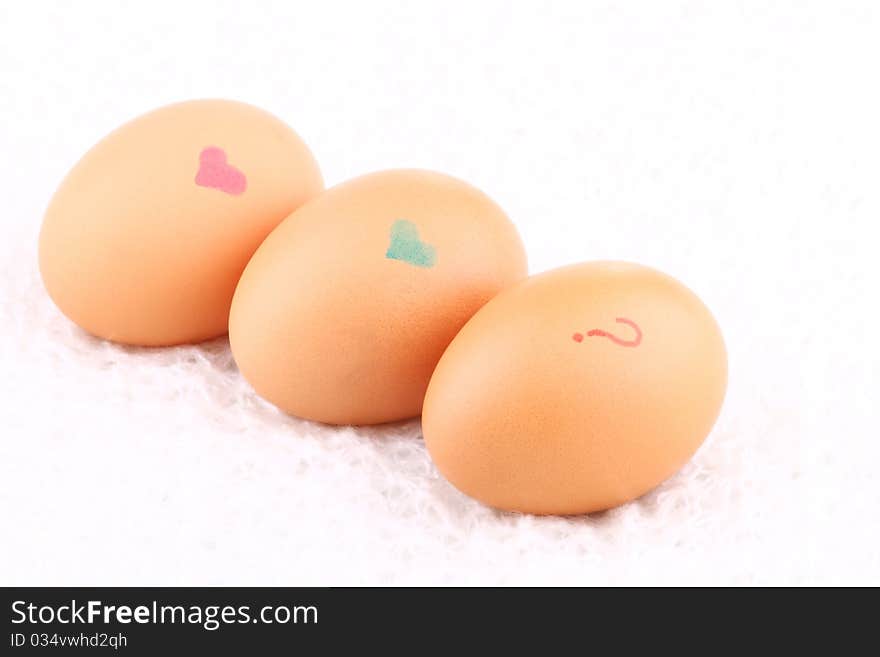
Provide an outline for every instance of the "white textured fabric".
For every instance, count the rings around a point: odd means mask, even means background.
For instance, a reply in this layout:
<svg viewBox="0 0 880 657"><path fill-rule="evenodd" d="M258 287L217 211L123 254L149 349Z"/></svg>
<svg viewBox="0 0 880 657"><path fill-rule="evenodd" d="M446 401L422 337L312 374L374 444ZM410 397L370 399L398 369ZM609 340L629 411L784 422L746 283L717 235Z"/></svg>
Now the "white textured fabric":
<svg viewBox="0 0 880 657"><path fill-rule="evenodd" d="M68 6L55 3L3 3L0 7L0 227L0 369L0 584L353 584L880 583L880 495L878 431L878 193L880 24L876 3L536 3L256 3L213 3L111 3ZM264 107L288 121L311 145L330 185L371 170L400 166L431 167L469 180L498 200L522 230L533 273L584 259L629 259L664 269L693 288L717 315L729 346L731 388L710 440L678 475L638 502L590 518L539 518L494 512L460 495L438 475L424 449L417 420L385 428L329 428L287 417L256 397L237 372L226 343L158 350L123 348L89 338L60 315L42 291L36 267L36 237L44 207L63 174L92 143L126 119L167 102L205 96L238 98Z"/></svg>

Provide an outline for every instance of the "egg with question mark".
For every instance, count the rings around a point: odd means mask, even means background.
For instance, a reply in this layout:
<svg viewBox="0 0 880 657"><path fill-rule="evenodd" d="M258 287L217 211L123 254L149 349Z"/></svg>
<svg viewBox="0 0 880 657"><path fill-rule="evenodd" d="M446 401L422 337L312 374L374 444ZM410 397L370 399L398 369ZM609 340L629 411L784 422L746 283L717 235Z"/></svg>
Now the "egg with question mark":
<svg viewBox="0 0 880 657"><path fill-rule="evenodd" d="M134 345L157 346L196 342L226 334L231 298L242 271L259 244L284 217L323 189L322 177L311 152L295 132L273 115L247 104L225 100L194 100L162 107L126 123L99 142L71 169L54 195L45 214L39 241L39 264L45 287L59 309L80 327L101 338Z"/></svg>
<svg viewBox="0 0 880 657"><path fill-rule="evenodd" d="M534 276L500 293L473 316L453 340L438 363L427 390L422 417L424 441L441 474L464 493L498 509L539 514L582 514L608 509L641 496L675 473L694 453L708 435L720 411L727 384L727 356L721 332L713 316L697 296L674 278L643 266L618 262L596 262L569 266Z"/></svg>

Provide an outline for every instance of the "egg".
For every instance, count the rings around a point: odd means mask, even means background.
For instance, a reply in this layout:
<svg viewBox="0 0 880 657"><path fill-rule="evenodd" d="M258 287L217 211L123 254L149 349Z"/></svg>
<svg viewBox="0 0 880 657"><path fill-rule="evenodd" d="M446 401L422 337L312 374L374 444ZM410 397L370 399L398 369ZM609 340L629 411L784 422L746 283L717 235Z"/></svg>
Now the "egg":
<svg viewBox="0 0 880 657"><path fill-rule="evenodd" d="M644 494L676 472L694 453L710 431L720 411L727 380L726 350L718 325L700 299L675 279L649 268L629 263L600 262L569 266L529 278L499 294L471 318L445 351L429 383L421 422L425 443L440 472L462 492L497 509L538 514L580 514L609 509Z"/></svg>
<svg viewBox="0 0 880 657"><path fill-rule="evenodd" d="M163 107L127 123L99 142L74 166L55 193L46 212L39 240L39 266L47 291L61 311L82 328L97 336L122 343L151 346L198 342L227 332L229 309L236 284L251 255L274 227L288 214L323 189L322 177L310 150L288 126L261 109L234 101L198 100Z"/></svg>
<svg viewBox="0 0 880 657"><path fill-rule="evenodd" d="M474 187L443 174L419 170L393 170L370 174L339 185L316 197L285 219L257 250L241 277L233 300L230 317L230 345L241 372L259 394L290 414L329 424L376 424L418 416L433 367L458 330L486 301L527 274L526 256L516 229L498 205Z"/></svg>

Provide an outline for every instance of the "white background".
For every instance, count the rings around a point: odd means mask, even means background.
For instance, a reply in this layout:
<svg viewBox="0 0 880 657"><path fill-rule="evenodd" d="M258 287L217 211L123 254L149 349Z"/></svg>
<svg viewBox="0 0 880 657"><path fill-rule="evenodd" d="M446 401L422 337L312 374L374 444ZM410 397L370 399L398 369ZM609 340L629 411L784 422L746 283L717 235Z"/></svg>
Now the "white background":
<svg viewBox="0 0 880 657"><path fill-rule="evenodd" d="M501 583L546 584L655 583L880 583L880 504L878 406L878 220L880 216L880 11L874 2L313 2L212 2L1 3L0 13L0 248L0 584L270 584ZM630 259L668 271L696 290L718 317L730 349L730 389L721 418L707 443L679 475L637 502L600 515L568 519L523 517L491 511L459 494L439 476L425 453L417 421L376 429L330 429L284 416L256 397L237 373L225 342L168 350L125 349L87 337L59 314L41 288L36 267L36 238L44 208L63 175L92 144L122 122L157 106L194 97L232 97L266 108L291 124L314 150L329 185L376 169L411 166L443 170L483 188L509 212L527 244L532 272L589 259Z"/></svg>

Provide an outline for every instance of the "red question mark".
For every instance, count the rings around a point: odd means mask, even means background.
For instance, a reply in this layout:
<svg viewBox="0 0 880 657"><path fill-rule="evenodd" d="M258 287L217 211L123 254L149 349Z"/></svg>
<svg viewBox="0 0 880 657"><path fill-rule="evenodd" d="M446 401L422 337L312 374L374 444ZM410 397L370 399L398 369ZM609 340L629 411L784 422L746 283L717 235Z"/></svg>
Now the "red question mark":
<svg viewBox="0 0 880 657"><path fill-rule="evenodd" d="M625 340L618 337L601 329L592 329L587 334L588 337L606 337L618 345L626 347L637 347L641 343L642 337L642 332L638 325L633 321L619 316L615 321L629 326L636 331L636 337L632 340ZM580 333L575 333L572 337L573 340L580 343L584 340L584 335Z"/></svg>

